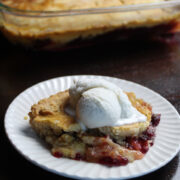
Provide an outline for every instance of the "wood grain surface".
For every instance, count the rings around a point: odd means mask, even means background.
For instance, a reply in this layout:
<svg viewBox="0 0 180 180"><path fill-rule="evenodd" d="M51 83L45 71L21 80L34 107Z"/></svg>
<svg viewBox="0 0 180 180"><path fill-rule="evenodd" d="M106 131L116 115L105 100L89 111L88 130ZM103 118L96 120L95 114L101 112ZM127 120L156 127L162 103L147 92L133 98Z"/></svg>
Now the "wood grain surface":
<svg viewBox="0 0 180 180"><path fill-rule="evenodd" d="M119 42L111 44L105 43L107 44L57 53L37 52L33 52L12 46L0 35L0 137L1 145L0 149L1 153L0 164L1 168L0 173L0 180L23 179L30 180L34 178L45 179L51 179L55 180L60 179L68 179L45 171L25 160L11 145L5 135L3 124L5 112L8 106L15 97L21 92L30 86L41 81L56 77L68 75L87 74L112 76L132 81L148 87L154 90L163 96L171 102L180 113L180 34L178 34L173 37L166 38L166 40L162 40L150 42L142 42L138 41L132 42ZM158 170L152 173L137 179L144 180L156 179L163 180L180 180L180 164L179 153L170 163Z"/></svg>

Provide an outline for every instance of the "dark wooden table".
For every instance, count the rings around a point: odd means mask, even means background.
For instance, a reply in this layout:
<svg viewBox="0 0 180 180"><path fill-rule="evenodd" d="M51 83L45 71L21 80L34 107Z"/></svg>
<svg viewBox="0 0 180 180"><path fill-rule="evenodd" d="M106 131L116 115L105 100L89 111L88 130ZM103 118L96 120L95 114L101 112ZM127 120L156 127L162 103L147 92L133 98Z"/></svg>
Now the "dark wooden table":
<svg viewBox="0 0 180 180"><path fill-rule="evenodd" d="M19 49L10 45L3 37L0 37L0 121L0 138L1 144L0 149L1 153L0 164L0 180L13 179L23 179L30 180L37 177L40 179L67 179L42 170L24 159L11 145L5 135L3 124L5 111L13 99L21 92L30 86L41 81L56 77L68 75L85 74L106 75L125 79L139 83L156 91L169 100L180 113L180 35L175 35L177 36L167 40L164 42L138 42L118 43L102 45L98 47L94 46L94 47L57 53L46 53L32 52L25 50ZM148 175L138 178L143 180L154 179L167 180L171 179L176 180L180 180L180 166L179 153L170 163L158 170Z"/></svg>

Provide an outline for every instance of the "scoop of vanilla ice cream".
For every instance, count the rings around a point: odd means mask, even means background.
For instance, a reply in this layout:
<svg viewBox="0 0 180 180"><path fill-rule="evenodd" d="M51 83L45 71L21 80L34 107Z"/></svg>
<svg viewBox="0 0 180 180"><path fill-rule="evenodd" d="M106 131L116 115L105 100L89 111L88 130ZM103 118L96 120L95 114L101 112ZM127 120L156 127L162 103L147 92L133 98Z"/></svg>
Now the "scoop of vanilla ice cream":
<svg viewBox="0 0 180 180"><path fill-rule="evenodd" d="M76 111L76 117L79 122L84 125L88 128L95 128L107 126L119 126L132 123L146 121L146 117L134 108L128 98L126 94L119 87L114 84L102 79L83 79L78 81L69 89L70 97L70 103Z"/></svg>
<svg viewBox="0 0 180 180"><path fill-rule="evenodd" d="M85 126L89 128L100 127L104 124L107 126L111 126L112 124L116 123L116 120L120 117L121 113L121 108L115 93L113 91L103 88L93 88L89 90L84 92L78 102L76 107L77 117Z"/></svg>

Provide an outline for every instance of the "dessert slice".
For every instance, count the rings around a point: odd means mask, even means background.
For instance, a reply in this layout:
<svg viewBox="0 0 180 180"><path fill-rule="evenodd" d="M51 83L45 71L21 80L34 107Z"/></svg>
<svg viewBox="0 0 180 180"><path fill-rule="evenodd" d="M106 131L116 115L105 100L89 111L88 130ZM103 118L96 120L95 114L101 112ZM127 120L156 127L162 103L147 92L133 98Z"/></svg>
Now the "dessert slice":
<svg viewBox="0 0 180 180"><path fill-rule="evenodd" d="M141 99L136 98L134 93L124 92L119 90L118 87L108 82L100 80L85 80L81 82L77 82L75 86L63 92L58 93L40 101L31 107L31 112L29 113L31 126L51 147L52 154L56 157L65 157L77 160L81 160L98 163L110 166L114 166L125 165L129 162L133 162L135 160L142 159L149 148L153 143L155 135L155 131L160 119L160 115L156 115L152 114L152 107ZM115 100L113 100L113 96L118 98L118 104L115 106L120 106L119 110L118 107L114 107L116 111L114 111L110 108L114 106ZM67 109L70 105L76 111L75 115L69 114ZM102 93L107 91L108 88L112 92L112 97L107 94ZM102 94L98 96L99 88ZM112 101L114 105L110 105ZM104 119L100 119L100 117L104 117ZM130 111L125 113L125 110ZM111 102L109 103L109 96ZM112 113L110 115L105 113ZM101 122L96 123L97 120ZM120 110L120 113L116 112ZM94 93L95 90L96 96Z"/></svg>

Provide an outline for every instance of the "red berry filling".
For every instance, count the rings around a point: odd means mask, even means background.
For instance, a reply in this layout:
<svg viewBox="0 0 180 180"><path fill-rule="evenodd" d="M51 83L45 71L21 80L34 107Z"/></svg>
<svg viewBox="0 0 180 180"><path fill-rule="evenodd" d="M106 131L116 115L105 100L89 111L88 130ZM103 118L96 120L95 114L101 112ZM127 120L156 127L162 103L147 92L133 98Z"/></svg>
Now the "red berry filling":
<svg viewBox="0 0 180 180"><path fill-rule="evenodd" d="M63 154L60 152L54 152L53 155L54 157L59 158L63 157Z"/></svg>
<svg viewBox="0 0 180 180"><path fill-rule="evenodd" d="M152 116L151 123L153 127L155 127L159 124L161 116L161 114L153 114Z"/></svg>
<svg viewBox="0 0 180 180"><path fill-rule="evenodd" d="M77 160L81 160L85 158L82 157L84 156L79 153L76 153L75 158L73 159Z"/></svg>
<svg viewBox="0 0 180 180"><path fill-rule="evenodd" d="M92 147L88 147L86 154L87 161L99 163L108 166L119 166L126 165L128 163L128 159L124 157L122 157L116 148L111 144L109 144L108 139L106 143L106 140L107 138L103 138L101 143L99 140L99 143L96 145Z"/></svg>
<svg viewBox="0 0 180 180"><path fill-rule="evenodd" d="M99 159L99 163L104 165L111 166L120 166L128 164L128 159L121 156L117 156L116 158L113 158L109 156L105 156Z"/></svg>
<svg viewBox="0 0 180 180"><path fill-rule="evenodd" d="M159 124L161 115L159 114L153 114L152 116L151 123L145 132L142 133L140 137L127 137L125 141L126 143L126 147L132 150L135 150L140 151L145 154L149 149L150 148L148 147L153 145L153 143L155 136L156 126Z"/></svg>

